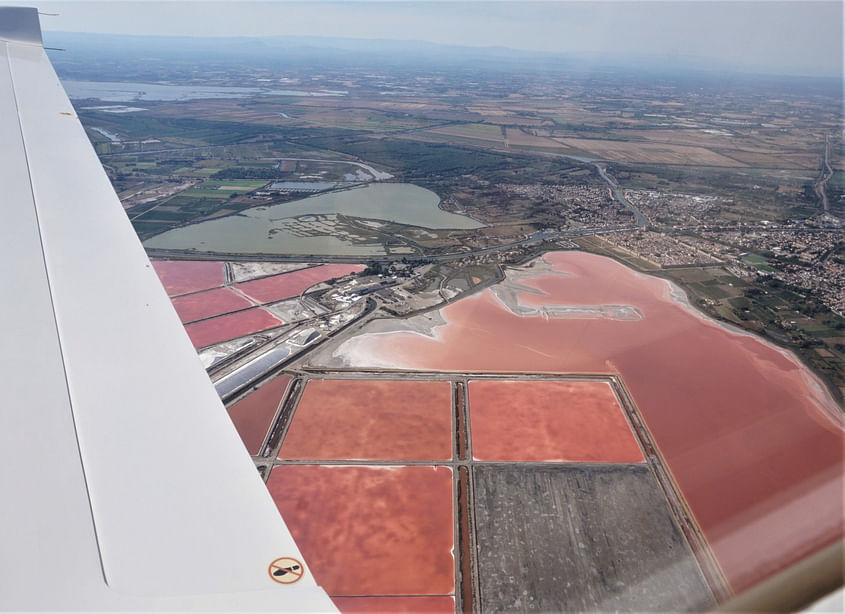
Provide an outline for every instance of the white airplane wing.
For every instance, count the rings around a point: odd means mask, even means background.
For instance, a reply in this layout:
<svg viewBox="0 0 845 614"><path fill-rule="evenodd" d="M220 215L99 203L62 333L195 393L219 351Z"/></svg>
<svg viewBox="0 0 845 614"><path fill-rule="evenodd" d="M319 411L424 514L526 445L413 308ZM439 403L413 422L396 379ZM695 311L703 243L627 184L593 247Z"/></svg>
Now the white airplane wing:
<svg viewBox="0 0 845 614"><path fill-rule="evenodd" d="M334 611L326 594L317 586L217 396L113 190L43 49L36 8L0 8L0 255L2 350L0 354L0 494L0 610L272 609L278 611Z"/></svg>

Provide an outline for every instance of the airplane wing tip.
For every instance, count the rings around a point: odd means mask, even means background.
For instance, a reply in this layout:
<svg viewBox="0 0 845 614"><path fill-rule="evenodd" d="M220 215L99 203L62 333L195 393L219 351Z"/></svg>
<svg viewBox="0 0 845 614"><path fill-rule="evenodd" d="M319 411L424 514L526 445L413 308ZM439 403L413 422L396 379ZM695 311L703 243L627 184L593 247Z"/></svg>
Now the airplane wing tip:
<svg viewBox="0 0 845 614"><path fill-rule="evenodd" d="M0 7L0 41L38 45L43 46L38 9L33 7Z"/></svg>

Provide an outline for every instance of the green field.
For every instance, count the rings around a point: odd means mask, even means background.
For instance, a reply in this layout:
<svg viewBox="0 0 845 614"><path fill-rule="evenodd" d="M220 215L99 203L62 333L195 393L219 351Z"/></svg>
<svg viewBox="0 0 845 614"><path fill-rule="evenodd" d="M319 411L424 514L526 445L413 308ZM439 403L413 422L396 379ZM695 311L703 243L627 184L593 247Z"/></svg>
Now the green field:
<svg viewBox="0 0 845 614"><path fill-rule="evenodd" d="M183 176L190 176L207 177L213 175L220 170L217 168L201 168L181 167L174 170L172 174Z"/></svg>
<svg viewBox="0 0 845 614"><path fill-rule="evenodd" d="M249 192L263 187L268 182L260 180L249 180L228 179L224 180L206 180L201 185L201 189L214 189L225 188L225 191Z"/></svg>
<svg viewBox="0 0 845 614"><path fill-rule="evenodd" d="M264 186L268 182L261 180L208 180L204 181L196 187L188 189L179 195L185 198L200 199L225 200L234 195L242 195L253 191Z"/></svg>
<svg viewBox="0 0 845 614"><path fill-rule="evenodd" d="M743 262L747 263L762 271L768 272L772 272L776 269L768 265L769 260L763 256L754 253L750 253L742 258Z"/></svg>
<svg viewBox="0 0 845 614"><path fill-rule="evenodd" d="M230 192L214 190L188 190L182 193L182 195L187 198L196 199L223 200L228 199L232 193Z"/></svg>
<svg viewBox="0 0 845 614"><path fill-rule="evenodd" d="M838 171L834 173L834 174L829 181L830 185L838 187L845 187L845 172Z"/></svg>
<svg viewBox="0 0 845 614"><path fill-rule="evenodd" d="M691 283L687 285L699 295L714 299L719 299L731 297L732 293L727 292L718 285L702 283Z"/></svg>

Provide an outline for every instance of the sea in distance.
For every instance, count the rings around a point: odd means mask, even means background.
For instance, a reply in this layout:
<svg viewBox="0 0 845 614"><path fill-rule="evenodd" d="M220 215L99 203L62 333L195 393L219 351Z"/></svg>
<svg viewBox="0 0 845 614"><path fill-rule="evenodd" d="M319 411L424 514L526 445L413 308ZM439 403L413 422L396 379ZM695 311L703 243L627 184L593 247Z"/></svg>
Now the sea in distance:
<svg viewBox="0 0 845 614"><path fill-rule="evenodd" d="M484 225L473 218L444 211L439 208L440 199L434 192L413 184L395 183L381 183L321 194L306 198L276 205L248 209L238 214L176 228L150 238L144 242L145 247L157 249L193 249L198 251L224 253L353 255L377 255L385 253L380 241L365 242L337 225L336 214L369 220L378 220L431 229L473 229ZM333 215L332 221L315 221L305 216Z"/></svg>
<svg viewBox="0 0 845 614"><path fill-rule="evenodd" d="M63 80L62 83L70 99L96 99L108 102L175 101L202 99L244 98L258 96L292 96L315 97L333 97L344 96L348 92L336 90L323 90L309 91L248 87L179 85L157 83L109 82L70 80Z"/></svg>

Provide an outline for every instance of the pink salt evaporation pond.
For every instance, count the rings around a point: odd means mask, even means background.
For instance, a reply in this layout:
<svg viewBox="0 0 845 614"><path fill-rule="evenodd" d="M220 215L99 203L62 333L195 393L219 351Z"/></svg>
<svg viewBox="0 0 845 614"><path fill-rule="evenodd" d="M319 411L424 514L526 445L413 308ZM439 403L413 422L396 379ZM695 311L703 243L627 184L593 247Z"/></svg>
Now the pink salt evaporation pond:
<svg viewBox="0 0 845 614"><path fill-rule="evenodd" d="M308 382L280 451L279 458L315 460L348 459L371 460L449 460L452 456L451 384L445 381L347 380L315 380Z"/></svg>
<svg viewBox="0 0 845 614"><path fill-rule="evenodd" d="M253 306L251 302L227 288L218 288L206 291L193 293L173 298L172 303L183 323L188 323L235 311L246 309Z"/></svg>
<svg viewBox="0 0 845 614"><path fill-rule="evenodd" d="M261 446L265 439L276 412L283 398L288 385L293 378L289 375L281 375L260 387L232 405L228 410L230 417L244 444L251 455L259 455Z"/></svg>
<svg viewBox="0 0 845 614"><path fill-rule="evenodd" d="M333 597L332 601L342 614L455 614L455 598L450 596L368 596L366 597Z"/></svg>
<svg viewBox="0 0 845 614"><path fill-rule="evenodd" d="M454 594L452 471L449 467L414 466L390 467L386 466L284 465L273 468L267 486L316 581L331 596L433 596Z"/></svg>
<svg viewBox="0 0 845 614"><path fill-rule="evenodd" d="M620 373L731 586L737 591L748 587L843 536L843 431L841 411L819 381L794 356L754 336L708 319L686 303L681 292L663 280L637 273L610 259L580 252L552 252L520 274L509 270L509 279L498 290L509 286L519 305L507 306L504 295L489 289L445 307L439 313L443 322L429 336L407 331L358 335L332 351L350 366L465 371L533 371L563 373ZM397 326L424 328L431 316L419 316ZM554 306L553 312L537 313L537 306ZM579 308L567 315L566 307Z"/></svg>
<svg viewBox="0 0 845 614"><path fill-rule="evenodd" d="M645 459L609 384L602 382L568 381L510 381L476 380L469 383L469 393L472 453L475 460L492 461L535 461L641 462Z"/></svg>
<svg viewBox="0 0 845 614"><path fill-rule="evenodd" d="M279 326L283 323L280 320L262 308L253 308L235 313L221 316L186 325L185 328L196 349L219 343Z"/></svg>
<svg viewBox="0 0 845 614"><path fill-rule="evenodd" d="M152 264L167 293L171 297L212 288L224 286L223 262L201 261L154 261Z"/></svg>
<svg viewBox="0 0 845 614"><path fill-rule="evenodd" d="M316 284L364 270L365 266L350 264L326 264L263 278L238 284L235 287L246 295L263 304L293 297L300 295L303 291Z"/></svg>

